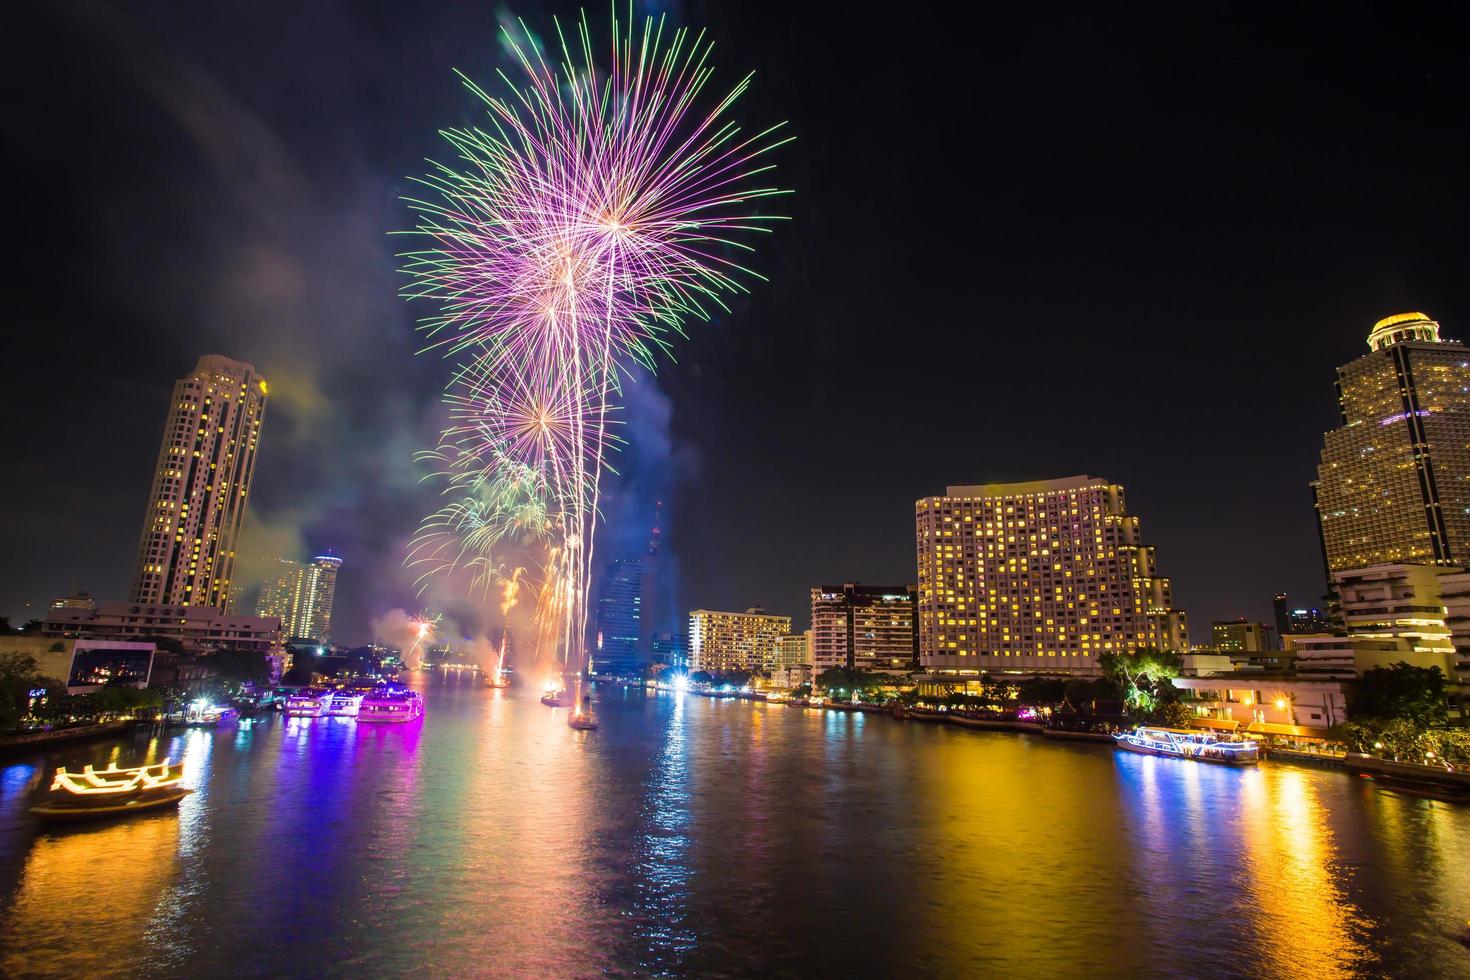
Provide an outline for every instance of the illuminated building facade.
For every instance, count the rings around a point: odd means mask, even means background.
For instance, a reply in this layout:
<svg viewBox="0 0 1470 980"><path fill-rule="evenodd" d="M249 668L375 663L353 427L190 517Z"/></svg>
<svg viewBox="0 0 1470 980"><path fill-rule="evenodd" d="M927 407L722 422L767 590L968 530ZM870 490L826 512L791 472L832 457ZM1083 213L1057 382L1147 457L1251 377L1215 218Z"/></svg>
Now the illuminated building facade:
<svg viewBox="0 0 1470 980"><path fill-rule="evenodd" d="M327 641L331 634L331 622L337 575L343 560L333 555L317 556L307 565L284 559L280 559L278 574L261 585L256 604L256 616L281 619L283 637Z"/></svg>
<svg viewBox="0 0 1470 980"><path fill-rule="evenodd" d="M1097 673L1099 654L1147 647L1181 651L1188 645L1185 614L1173 608L1170 581L1157 573L1153 549L1141 542L1138 517L1126 513L1123 487L1086 475L1053 480L999 485L950 487L944 496L923 498L916 503L919 653L922 667L931 673L969 675L987 672Z"/></svg>
<svg viewBox="0 0 1470 980"><path fill-rule="evenodd" d="M596 633L592 664L593 674L617 676L631 676L637 673L640 663L640 643L642 624L641 601L645 576L642 558L614 560L604 579L596 610Z"/></svg>
<svg viewBox="0 0 1470 980"><path fill-rule="evenodd" d="M817 674L834 667L861 670L912 671L918 663L918 638L915 612L917 595L913 585L873 586L854 583L813 587L811 591L812 653L814 669Z"/></svg>
<svg viewBox="0 0 1470 980"><path fill-rule="evenodd" d="M1312 484L1327 573L1394 562L1449 565L1470 561L1470 355L1458 342L1440 340L1438 324L1417 312L1380 319L1368 337L1370 352L1339 369L1337 387L1342 426L1325 434L1317 480Z"/></svg>
<svg viewBox="0 0 1470 980"><path fill-rule="evenodd" d="M780 638L790 633L791 617L766 614L757 606L743 613L703 610L690 612L688 652L691 670L708 672L736 670L749 671L768 669L774 665L776 647Z"/></svg>
<svg viewBox="0 0 1470 980"><path fill-rule="evenodd" d="M129 601L144 604L214 607L221 610L227 603L267 396L267 385L251 365L213 354L201 357L193 371L176 383L156 467Z"/></svg>
<svg viewBox="0 0 1470 980"><path fill-rule="evenodd" d="M773 665L777 669L813 665L813 630L809 629L800 634L782 636L777 640Z"/></svg>
<svg viewBox="0 0 1470 980"><path fill-rule="evenodd" d="M1212 622L1212 648L1225 653L1266 651L1278 649L1278 644L1272 628L1264 624L1253 623L1243 619Z"/></svg>

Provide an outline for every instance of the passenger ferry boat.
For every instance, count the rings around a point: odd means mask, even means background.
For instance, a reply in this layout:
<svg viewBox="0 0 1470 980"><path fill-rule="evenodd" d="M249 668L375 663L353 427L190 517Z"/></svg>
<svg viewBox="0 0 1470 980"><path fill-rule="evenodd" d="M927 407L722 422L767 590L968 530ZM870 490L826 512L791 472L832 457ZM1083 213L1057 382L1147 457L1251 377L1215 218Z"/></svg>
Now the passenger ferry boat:
<svg viewBox="0 0 1470 980"><path fill-rule="evenodd" d="M327 713L334 692L307 688L292 694L287 698L285 712L289 717L320 717Z"/></svg>
<svg viewBox="0 0 1470 980"><path fill-rule="evenodd" d="M366 697L366 693L361 691L340 690L334 692L329 696L325 713L332 717L357 717L362 703Z"/></svg>
<svg viewBox="0 0 1470 980"><path fill-rule="evenodd" d="M383 684L362 699L357 716L359 722L407 723L421 717L425 711L422 696L417 692L397 684Z"/></svg>
<svg viewBox="0 0 1470 980"><path fill-rule="evenodd" d="M1259 748L1255 741L1232 742L1219 740L1212 734L1201 731L1140 726L1132 731L1112 735L1118 748L1135 752L1231 765L1249 765L1258 762Z"/></svg>
<svg viewBox="0 0 1470 980"><path fill-rule="evenodd" d="M70 772L64 767L57 769L51 788L53 796L45 802L30 808L30 812L49 820L74 820L123 815L176 804L194 790L181 787L183 763L163 763L131 769L118 769L114 762L105 770L97 771L89 764L79 773Z"/></svg>

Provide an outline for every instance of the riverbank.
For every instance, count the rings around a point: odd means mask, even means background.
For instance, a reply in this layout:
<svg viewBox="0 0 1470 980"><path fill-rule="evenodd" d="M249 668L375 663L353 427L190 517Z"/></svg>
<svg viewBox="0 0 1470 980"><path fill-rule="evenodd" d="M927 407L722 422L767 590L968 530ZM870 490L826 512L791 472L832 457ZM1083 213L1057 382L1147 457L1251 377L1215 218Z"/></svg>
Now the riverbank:
<svg viewBox="0 0 1470 980"><path fill-rule="evenodd" d="M60 729L24 733L0 735L0 752L42 749L52 745L126 734L136 722L127 720Z"/></svg>

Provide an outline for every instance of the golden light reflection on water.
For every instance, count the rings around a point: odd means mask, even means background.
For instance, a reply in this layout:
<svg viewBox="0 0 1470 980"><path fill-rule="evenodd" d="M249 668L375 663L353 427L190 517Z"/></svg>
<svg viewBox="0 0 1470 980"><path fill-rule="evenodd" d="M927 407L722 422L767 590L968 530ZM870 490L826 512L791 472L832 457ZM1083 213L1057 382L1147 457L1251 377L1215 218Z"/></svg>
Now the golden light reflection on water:
<svg viewBox="0 0 1470 980"><path fill-rule="evenodd" d="M178 871L179 819L171 812L140 816L127 822L65 831L37 837L24 864L19 891L0 931L0 950L12 951L0 955L3 975L95 975L100 963L124 973L151 942L149 920L156 905L163 899Z"/></svg>

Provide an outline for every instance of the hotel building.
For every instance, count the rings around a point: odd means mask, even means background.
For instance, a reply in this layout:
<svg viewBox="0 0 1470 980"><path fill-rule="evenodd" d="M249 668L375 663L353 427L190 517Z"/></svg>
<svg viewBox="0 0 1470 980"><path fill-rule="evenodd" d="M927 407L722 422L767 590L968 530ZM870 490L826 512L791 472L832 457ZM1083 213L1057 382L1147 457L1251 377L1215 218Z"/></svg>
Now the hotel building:
<svg viewBox="0 0 1470 980"><path fill-rule="evenodd" d="M1142 543L1138 518L1126 512L1123 487L1086 475L1053 480L999 485L950 487L945 495L916 501L919 654L922 667L932 674L977 675L984 672L1097 674L1099 654L1148 647L1180 651L1188 645L1185 613L1172 607L1170 581L1157 573L1153 549Z"/></svg>
<svg viewBox="0 0 1470 980"><path fill-rule="evenodd" d="M1312 484L1328 576L1338 571L1396 562L1445 565L1470 563L1470 355L1459 342L1439 339L1439 324L1419 313L1405 313L1379 320L1368 337L1369 352L1339 369L1337 387L1342 426L1325 434L1317 480Z"/></svg>
<svg viewBox="0 0 1470 980"><path fill-rule="evenodd" d="M811 591L812 653L815 674L833 668L908 672L916 668L918 660L918 637L915 611L917 595L914 586L870 586L857 583L813 587Z"/></svg>
<svg viewBox="0 0 1470 980"><path fill-rule="evenodd" d="M255 613L257 617L274 617L281 620L283 638L300 638L321 641L329 641L337 575L343 560L331 555L315 557L308 566L282 558L278 575L260 586Z"/></svg>
<svg viewBox="0 0 1470 980"><path fill-rule="evenodd" d="M778 640L790 633L791 617L766 614L757 606L743 613L700 610L690 612L688 653L691 671L764 670L774 666Z"/></svg>
<svg viewBox="0 0 1470 980"><path fill-rule="evenodd" d="M205 653L220 649L230 649L257 652L267 656L279 656L281 652L280 624L277 619L232 615L210 607L102 602L93 609L52 608L47 611L43 630L48 636L90 640L144 641L162 637L178 640L188 653Z"/></svg>
<svg viewBox="0 0 1470 980"><path fill-rule="evenodd" d="M239 535L244 518L268 387L252 365L216 355L201 356L194 370L176 383L159 452L129 602L142 605L222 607L227 606Z"/></svg>

